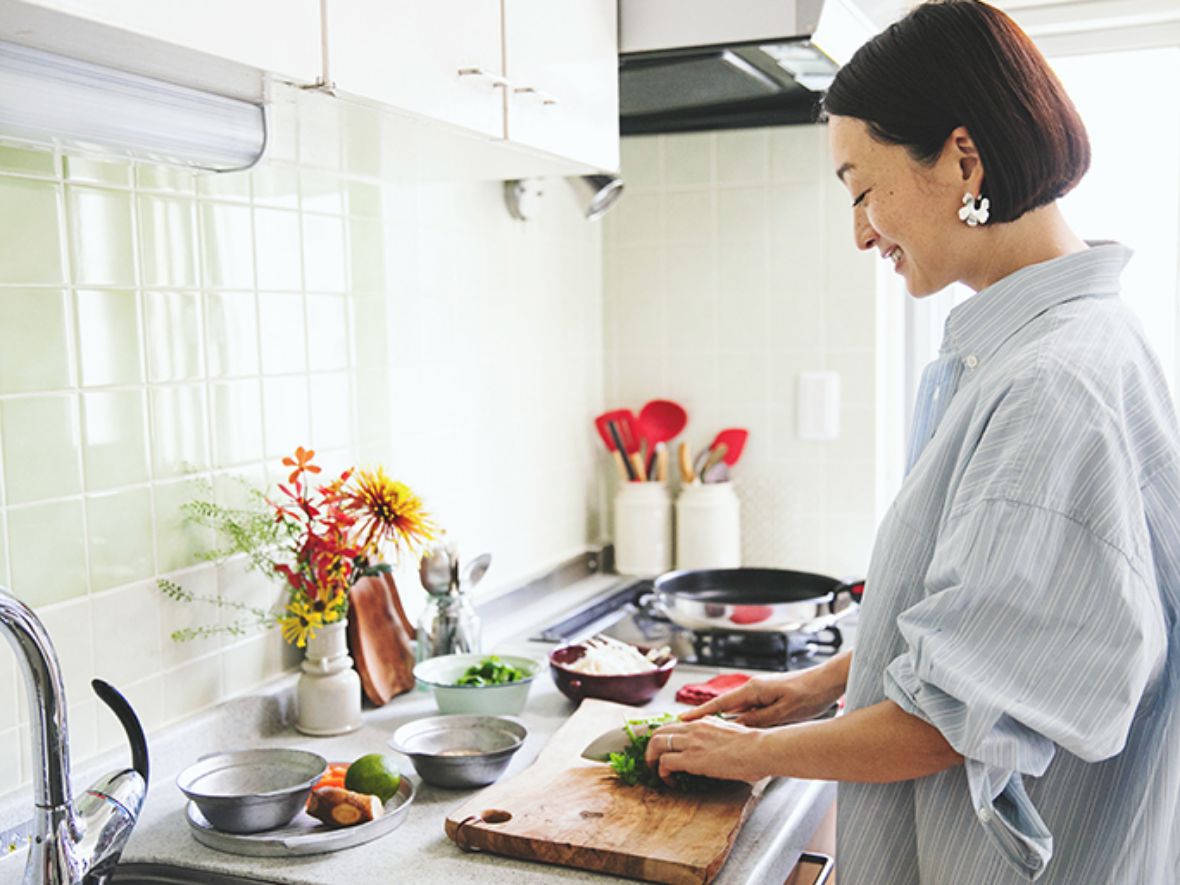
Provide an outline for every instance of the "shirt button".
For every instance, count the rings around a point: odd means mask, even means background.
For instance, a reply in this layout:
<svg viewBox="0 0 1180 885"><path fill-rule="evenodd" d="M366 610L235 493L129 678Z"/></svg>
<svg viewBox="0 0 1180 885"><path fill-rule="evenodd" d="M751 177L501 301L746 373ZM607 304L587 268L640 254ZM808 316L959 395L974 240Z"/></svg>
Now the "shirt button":
<svg viewBox="0 0 1180 885"><path fill-rule="evenodd" d="M992 819L991 811L988 807L983 807L978 810L978 817L981 822L986 824Z"/></svg>
<svg viewBox="0 0 1180 885"><path fill-rule="evenodd" d="M973 354L966 356L964 362L968 369L974 369L978 365L978 361L977 357Z"/></svg>

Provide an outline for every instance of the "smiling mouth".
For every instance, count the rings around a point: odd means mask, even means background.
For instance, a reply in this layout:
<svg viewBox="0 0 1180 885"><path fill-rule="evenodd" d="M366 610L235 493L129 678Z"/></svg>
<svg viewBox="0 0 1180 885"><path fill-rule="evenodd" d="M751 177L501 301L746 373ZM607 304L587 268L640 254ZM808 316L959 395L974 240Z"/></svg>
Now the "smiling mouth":
<svg viewBox="0 0 1180 885"><path fill-rule="evenodd" d="M885 253L883 257L891 260L896 270L903 258L903 252L899 246L894 246L889 252Z"/></svg>

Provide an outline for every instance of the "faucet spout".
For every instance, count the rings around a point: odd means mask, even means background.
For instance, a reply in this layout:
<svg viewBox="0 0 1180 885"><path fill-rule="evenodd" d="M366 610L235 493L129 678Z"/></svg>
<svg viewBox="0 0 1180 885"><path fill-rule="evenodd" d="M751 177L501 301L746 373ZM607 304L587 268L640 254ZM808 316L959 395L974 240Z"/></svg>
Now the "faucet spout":
<svg viewBox="0 0 1180 885"><path fill-rule="evenodd" d="M31 609L0 586L0 629L15 649L25 679L33 721L32 748L34 803L34 835L24 876L24 885L96 885L107 881L137 821L146 794L149 763L146 738L136 715L124 697L115 688L97 679L91 683L99 697L111 708L126 729L131 746L133 766L107 775L87 790L76 805L71 792L65 696L60 668L48 633Z"/></svg>
<svg viewBox="0 0 1180 885"><path fill-rule="evenodd" d="M79 836L69 777L69 761L66 702L60 667L47 631L31 610L0 586L0 630L14 648L27 688L32 730L32 755L34 799L38 818L49 817L53 811L60 825L64 813L70 833L76 840Z"/></svg>

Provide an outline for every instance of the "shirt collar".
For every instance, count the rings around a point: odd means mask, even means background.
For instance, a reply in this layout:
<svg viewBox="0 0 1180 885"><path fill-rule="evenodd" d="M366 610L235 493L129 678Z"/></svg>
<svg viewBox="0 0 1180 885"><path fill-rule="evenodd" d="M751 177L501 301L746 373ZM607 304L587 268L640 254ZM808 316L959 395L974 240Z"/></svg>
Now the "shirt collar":
<svg viewBox="0 0 1180 885"><path fill-rule="evenodd" d="M1133 251L1114 241L1088 241L1088 249L1022 268L980 291L950 312L945 325L941 354L958 356L970 368L989 358L1005 340L1036 317L1055 306L1081 297L1118 295L1120 275Z"/></svg>

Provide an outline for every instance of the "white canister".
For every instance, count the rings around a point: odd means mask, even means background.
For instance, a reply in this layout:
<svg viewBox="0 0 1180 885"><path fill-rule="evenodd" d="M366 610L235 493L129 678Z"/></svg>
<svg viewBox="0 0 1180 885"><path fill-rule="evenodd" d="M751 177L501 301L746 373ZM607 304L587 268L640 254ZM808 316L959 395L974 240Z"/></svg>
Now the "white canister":
<svg viewBox="0 0 1180 885"><path fill-rule="evenodd" d="M308 641L296 694L297 715L295 728L302 733L315 736L342 734L359 728L361 724L361 685L359 676L353 668L353 661L347 652L347 620L343 619L319 628Z"/></svg>
<svg viewBox="0 0 1180 885"><path fill-rule="evenodd" d="M741 566L740 503L731 482L703 483L698 482L682 486L676 505L676 564L678 569L735 568Z"/></svg>
<svg viewBox="0 0 1180 885"><path fill-rule="evenodd" d="M615 499L615 526L614 539L616 571L622 574L641 576L657 575L672 569L672 507L668 489L663 482L629 482L620 486Z"/></svg>

